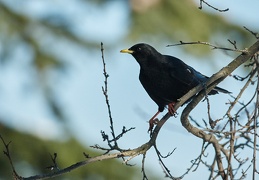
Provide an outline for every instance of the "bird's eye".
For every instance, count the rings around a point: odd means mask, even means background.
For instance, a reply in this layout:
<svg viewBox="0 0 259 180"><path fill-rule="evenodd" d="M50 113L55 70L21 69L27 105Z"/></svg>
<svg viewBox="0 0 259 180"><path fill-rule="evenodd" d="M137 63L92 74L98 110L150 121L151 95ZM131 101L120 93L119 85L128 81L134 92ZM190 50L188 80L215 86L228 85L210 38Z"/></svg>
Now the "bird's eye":
<svg viewBox="0 0 259 180"><path fill-rule="evenodd" d="M142 48L138 47L138 51L141 51L141 49Z"/></svg>

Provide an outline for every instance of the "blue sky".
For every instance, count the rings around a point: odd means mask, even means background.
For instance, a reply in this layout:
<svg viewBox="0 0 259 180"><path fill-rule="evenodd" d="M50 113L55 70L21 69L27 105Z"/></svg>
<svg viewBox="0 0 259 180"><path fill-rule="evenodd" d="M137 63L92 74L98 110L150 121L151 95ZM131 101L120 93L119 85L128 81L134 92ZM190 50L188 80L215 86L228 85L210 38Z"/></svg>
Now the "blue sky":
<svg viewBox="0 0 259 180"><path fill-rule="evenodd" d="M97 144L105 146L101 139L100 130L110 132L107 109L101 89L103 82L101 55L100 51L93 51L83 52L79 49L62 42L56 42L58 52L65 52L63 59L68 62L73 60L69 72L65 74L51 72L50 84L58 84L55 93L58 100L64 107L68 120L68 127L79 140L87 146ZM120 132L123 126L137 128L124 136L119 142L122 148L135 148L149 140L147 132L149 119L157 110L157 106L148 96L138 80L139 67L131 55L119 54L120 50L132 46L132 44L122 43L115 45L113 49L105 50L105 56L109 78L109 95L116 132ZM0 81L1 91L0 113L2 120L9 119L5 123L22 131L35 134L42 138L60 138L67 133L62 130L63 124L56 121L45 106L46 102L42 95L41 88L37 87L27 92L23 85L33 86L37 82L32 78L36 72L29 72L25 65L31 62L31 55L24 54L24 47L14 48L14 58L20 61L12 61L9 67L1 68ZM47 11L63 15L64 19L74 17L71 25L80 37L95 41L101 41L105 44L115 44L127 34L129 10L124 1L113 1L107 6L81 6L78 1L71 1L65 4L63 0L47 1L40 1L28 0L24 1L8 0L10 4L19 3L14 8L39 18ZM201 140L189 134L180 124L179 117L171 118L164 126L158 138L158 146L162 153L166 154L176 147L175 153L166 161L173 175L178 176L185 172L186 168L190 166L190 161L200 154ZM238 0L221 1L213 2L216 7L231 9L223 14L226 19L241 26L246 26L258 32L259 26L258 20L259 14L258 10L259 1L253 0L246 1ZM208 61L196 62L195 57L182 52L181 47L169 48L163 47L157 47L160 52L178 57L201 72L209 76L231 61L232 57L227 56L219 51L213 51L214 56ZM227 107L225 103L229 96L220 94L221 95L211 97L212 115L215 118L221 117ZM162 177L162 171L153 150L147 154L147 163L149 168ZM228 77L220 86L232 91L235 95L242 84ZM205 102L200 104L191 114L197 119L207 118L205 113L200 113L206 106ZM206 168L200 166L201 171L192 173L184 179L194 179L200 177L200 172L208 173ZM141 164L141 156L133 159L132 164ZM208 7L204 6L204 10L213 13L218 13ZM42 43L47 45L51 40L47 39ZM239 69L235 71L236 74L245 72ZM183 107L178 110L179 115ZM213 60L214 67L210 66ZM77 12L73 11L76 6ZM245 97L250 97L248 93ZM167 143L169 138L171 143ZM20 60L21 55L24 59ZM221 107L220 111L217 107Z"/></svg>

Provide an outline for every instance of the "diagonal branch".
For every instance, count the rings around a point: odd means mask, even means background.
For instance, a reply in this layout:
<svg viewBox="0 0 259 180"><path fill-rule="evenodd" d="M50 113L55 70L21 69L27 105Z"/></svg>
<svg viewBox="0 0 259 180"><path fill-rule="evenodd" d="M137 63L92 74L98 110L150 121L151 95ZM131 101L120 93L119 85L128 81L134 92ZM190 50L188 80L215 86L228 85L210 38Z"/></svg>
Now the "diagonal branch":
<svg viewBox="0 0 259 180"><path fill-rule="evenodd" d="M57 171L54 172L41 175L38 175L25 178L21 178L24 180L31 180L44 179L56 177L66 173L68 173L78 168L92 163L110 159L113 159L122 157L126 157L137 156L144 153L149 150L152 145L151 141L150 141L146 143L137 148L131 150L127 150L127 151L110 154L107 154L89 158L83 161L81 161L63 169L61 169Z"/></svg>
<svg viewBox="0 0 259 180"><path fill-rule="evenodd" d="M228 51L232 51L242 53L247 53L247 50L246 49L242 50L241 49L237 49L235 40L233 43L232 41L228 39L228 43L229 41L234 47L234 49L232 48L223 47L211 44L212 43L200 41L190 42L186 42L180 41L180 43L168 45L166 47L176 46L185 45L205 45L211 47L212 47L213 51L214 49L218 49Z"/></svg>
<svg viewBox="0 0 259 180"><path fill-rule="evenodd" d="M5 148L4 152L3 150L4 155L6 155L8 159L12 169L13 174L13 178L16 180L16 179L18 180L22 179L21 176L19 176L15 169L11 156L10 149L9 151L9 146L11 142L11 141L7 143L6 143L4 139L0 134L0 138Z"/></svg>
<svg viewBox="0 0 259 180"><path fill-rule="evenodd" d="M103 70L103 74L105 79L104 82L104 87L102 87L103 94L104 94L107 107L110 121L111 127L110 125L111 130L111 134L112 134L114 141L116 147L117 145L117 141L115 139L115 134L114 129L112 116L111 111L110 102L109 104L108 89L108 78L109 76L106 70L106 64L104 58L104 51L103 44L101 41L101 52L102 56Z"/></svg>
<svg viewBox="0 0 259 180"><path fill-rule="evenodd" d="M216 153L218 169L222 179L225 179L226 177L224 170L220 151L221 147L219 143L213 134L208 134L204 132L204 131L193 126L191 124L188 118L188 117L190 113L196 106L205 96L205 92L201 91L198 95L198 96L193 99L182 112L181 119L182 124L186 129L186 130L190 132L194 135L204 140L213 144ZM258 41L253 45L247 49L247 53L244 53L240 55L225 67L221 69L218 73L214 74L206 83L208 91L212 90L217 84L223 80L238 67L249 59L253 57L253 55L259 51L259 41ZM192 90L183 97L188 96L188 94L192 94ZM194 88L195 89L199 89L199 85L198 87Z"/></svg>
<svg viewBox="0 0 259 180"><path fill-rule="evenodd" d="M203 5L202 7L202 3L206 4L207 6L217 11L221 12L225 12L229 10L229 8L223 9L219 9L211 5L204 0L200 0L200 4L199 9L202 9Z"/></svg>

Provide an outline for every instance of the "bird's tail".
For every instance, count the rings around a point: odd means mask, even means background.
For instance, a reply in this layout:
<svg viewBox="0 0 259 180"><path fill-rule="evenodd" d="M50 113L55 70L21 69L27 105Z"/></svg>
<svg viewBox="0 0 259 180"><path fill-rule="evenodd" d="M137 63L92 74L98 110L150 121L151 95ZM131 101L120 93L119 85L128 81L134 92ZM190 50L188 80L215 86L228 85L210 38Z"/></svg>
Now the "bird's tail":
<svg viewBox="0 0 259 180"><path fill-rule="evenodd" d="M227 94L231 94L233 92L230 92L222 88L216 86L212 91L210 91L209 95L219 94L217 93L219 92Z"/></svg>
<svg viewBox="0 0 259 180"><path fill-rule="evenodd" d="M213 88L219 92L229 94L233 93L231 92L230 92L222 88L215 86L217 87Z"/></svg>

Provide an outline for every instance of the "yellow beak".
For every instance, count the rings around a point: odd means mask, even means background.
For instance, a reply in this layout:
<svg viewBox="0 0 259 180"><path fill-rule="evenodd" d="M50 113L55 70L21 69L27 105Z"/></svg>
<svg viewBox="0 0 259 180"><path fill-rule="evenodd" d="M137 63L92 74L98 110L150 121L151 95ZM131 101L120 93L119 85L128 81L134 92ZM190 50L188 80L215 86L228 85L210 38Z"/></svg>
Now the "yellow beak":
<svg viewBox="0 0 259 180"><path fill-rule="evenodd" d="M132 54L134 51L128 49L124 49L119 52L123 53L127 53Z"/></svg>

